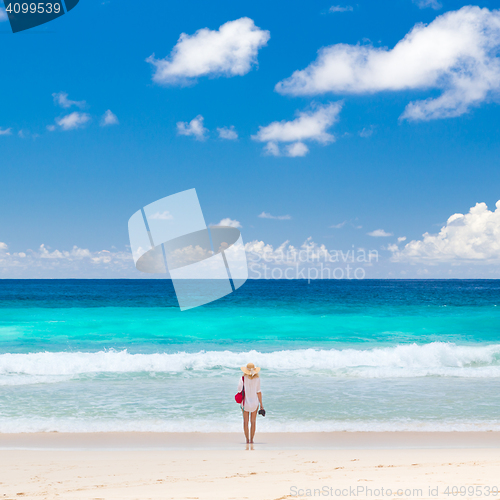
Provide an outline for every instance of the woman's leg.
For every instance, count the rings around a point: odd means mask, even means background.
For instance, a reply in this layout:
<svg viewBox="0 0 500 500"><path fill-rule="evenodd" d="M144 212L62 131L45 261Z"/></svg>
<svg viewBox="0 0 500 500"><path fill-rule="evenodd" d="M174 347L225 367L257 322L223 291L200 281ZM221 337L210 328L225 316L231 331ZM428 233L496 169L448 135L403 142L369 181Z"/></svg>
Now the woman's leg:
<svg viewBox="0 0 500 500"><path fill-rule="evenodd" d="M243 425L246 441L246 443L249 443L249 431L248 427L249 419L249 412L243 410Z"/></svg>
<svg viewBox="0 0 500 500"><path fill-rule="evenodd" d="M251 426L250 439L250 443L253 443L256 429L256 420L258 409L255 410L255 411L251 413ZM247 414L249 413L247 412L246 412Z"/></svg>

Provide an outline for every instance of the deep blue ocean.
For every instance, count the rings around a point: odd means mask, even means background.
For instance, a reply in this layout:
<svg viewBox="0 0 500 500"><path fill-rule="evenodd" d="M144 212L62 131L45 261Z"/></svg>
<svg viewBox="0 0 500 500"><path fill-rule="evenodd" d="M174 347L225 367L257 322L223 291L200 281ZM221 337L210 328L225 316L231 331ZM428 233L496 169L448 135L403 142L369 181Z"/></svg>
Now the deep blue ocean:
<svg viewBox="0 0 500 500"><path fill-rule="evenodd" d="M500 430L500 280L351 280L250 280L235 292L211 304L180 312L170 280L0 280L0 432L71 431L241 431L241 413L234 399L241 366L251 361L260 367L266 418L259 418L259 431L402 430Z"/></svg>

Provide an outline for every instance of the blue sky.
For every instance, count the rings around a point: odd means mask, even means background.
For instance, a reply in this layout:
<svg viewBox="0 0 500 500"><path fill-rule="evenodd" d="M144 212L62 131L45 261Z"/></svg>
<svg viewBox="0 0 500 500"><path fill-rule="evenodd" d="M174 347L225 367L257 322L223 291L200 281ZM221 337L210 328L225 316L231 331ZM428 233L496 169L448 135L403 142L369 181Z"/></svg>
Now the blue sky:
<svg viewBox="0 0 500 500"><path fill-rule="evenodd" d="M458 11L467 3L447 1L419 5L409 0L349 3L321 2L151 2L145 9L135 2L82 0L74 10L49 24L13 35L7 21L0 22L3 96L0 119L0 277L110 276L142 277L124 257L128 252L127 219L139 208L160 198L195 187L208 224L228 218L239 222L245 242L263 242L276 248L286 240L298 248L307 238L333 249L372 248L380 250L381 262L367 271L371 277L463 276L498 277L500 215L484 210L461 219L458 233L447 232L438 242L423 240L423 233L437 234L452 214L466 214L478 203L485 203L491 212L500 198L498 75L500 38L494 2L474 4L491 10ZM238 20L235 38L226 43L250 43L250 54L219 63L210 46L213 35L216 52L220 26ZM205 44L182 47L177 60L172 52L182 32L194 38L202 28L208 28L205 59L213 59L208 71L197 57ZM399 54L386 54L419 23L423 23L418 39ZM431 61L426 55L426 46L452 44L447 61ZM436 111L422 105L410 109L407 105L446 94L450 98ZM116 254L121 266L86 262L103 250ZM152 55L166 67L166 76L154 78L155 66L146 60ZM220 139L217 128L233 127L238 139ZM40 260L42 243L48 252L61 251L60 259ZM185 135L197 117L204 135ZM90 251L85 261L71 255L73 246ZM342 58L350 60L351 77L339 67ZM463 49L453 47L467 35L471 40ZM317 50L333 46L325 61ZM294 153L305 156L287 156L288 148L298 143ZM258 217L262 212L285 219ZM472 71L472 77L464 83L460 78ZM71 265L61 264L67 251ZM250 30L242 19L254 21ZM309 67L294 80L290 76ZM480 248L470 242L480 237ZM102 122L109 109L107 126Z"/></svg>

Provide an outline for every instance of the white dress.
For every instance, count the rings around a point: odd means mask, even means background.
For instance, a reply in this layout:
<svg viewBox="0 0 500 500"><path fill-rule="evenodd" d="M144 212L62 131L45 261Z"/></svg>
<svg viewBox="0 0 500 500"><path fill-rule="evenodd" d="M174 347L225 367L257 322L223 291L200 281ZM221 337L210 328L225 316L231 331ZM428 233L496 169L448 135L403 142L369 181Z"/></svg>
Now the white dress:
<svg viewBox="0 0 500 500"><path fill-rule="evenodd" d="M244 380L245 396L243 409L244 411L253 412L258 409L259 403L257 393L261 392L260 378L258 377L251 378L245 375ZM238 386L238 393L243 389L243 382L241 377Z"/></svg>

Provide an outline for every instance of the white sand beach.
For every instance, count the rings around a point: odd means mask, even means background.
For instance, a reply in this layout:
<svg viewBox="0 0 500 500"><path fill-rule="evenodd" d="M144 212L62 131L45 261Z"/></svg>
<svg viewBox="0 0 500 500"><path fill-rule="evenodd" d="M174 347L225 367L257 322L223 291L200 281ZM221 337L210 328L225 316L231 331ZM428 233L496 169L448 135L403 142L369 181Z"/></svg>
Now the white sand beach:
<svg viewBox="0 0 500 500"><path fill-rule="evenodd" d="M7 499L21 498L104 499L176 499L227 499L280 500L290 498L472 498L482 496L498 498L493 492L500 487L500 433L476 433L313 433L259 434L252 450L242 443L241 436L233 434L174 434L132 433L72 434L4 434L0 436L0 497Z"/></svg>

